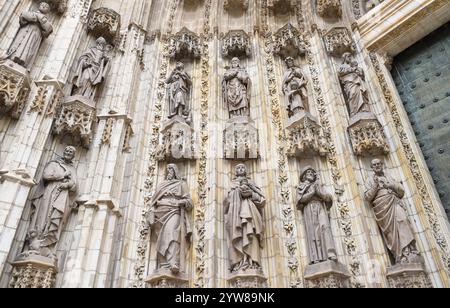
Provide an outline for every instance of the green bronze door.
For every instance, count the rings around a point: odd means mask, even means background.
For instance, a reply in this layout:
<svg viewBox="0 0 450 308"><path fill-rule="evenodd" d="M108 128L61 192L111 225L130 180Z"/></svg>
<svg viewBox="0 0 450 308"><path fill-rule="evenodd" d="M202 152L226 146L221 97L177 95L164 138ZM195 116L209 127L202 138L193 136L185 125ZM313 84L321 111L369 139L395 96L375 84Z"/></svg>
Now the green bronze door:
<svg viewBox="0 0 450 308"><path fill-rule="evenodd" d="M450 217L450 26L447 24L411 47L399 55L394 60L392 74L417 138L426 160L439 194L448 216Z"/></svg>

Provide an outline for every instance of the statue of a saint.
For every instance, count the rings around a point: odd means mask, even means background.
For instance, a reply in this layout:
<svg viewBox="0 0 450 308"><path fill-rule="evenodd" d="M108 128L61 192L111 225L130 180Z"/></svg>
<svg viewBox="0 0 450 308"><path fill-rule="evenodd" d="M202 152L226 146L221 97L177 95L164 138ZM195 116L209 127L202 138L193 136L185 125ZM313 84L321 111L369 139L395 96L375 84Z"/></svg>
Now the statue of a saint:
<svg viewBox="0 0 450 308"><path fill-rule="evenodd" d="M169 104L169 118L179 115L178 116L185 118L189 116L189 99L191 91L192 84L192 80L190 76L185 71L184 65L181 61L176 64L176 67L167 80L166 83L168 87L167 91Z"/></svg>
<svg viewBox="0 0 450 308"><path fill-rule="evenodd" d="M383 162L378 159L372 160L372 168L375 176L368 181L365 196L366 200L372 205L374 210L376 219L381 230L387 246L393 255L397 264L420 263L419 257L419 253L416 247L416 242L414 234L408 218L407 210L405 204L402 200L405 194L402 184L397 182L389 176L385 174Z"/></svg>
<svg viewBox="0 0 450 308"><path fill-rule="evenodd" d="M32 208L31 221L28 236L28 244L25 248L25 255L33 255L33 254L56 259L56 248L65 223L72 209L76 207L75 201L77 189L77 175L73 162L76 152L75 147L69 146L64 150L63 157L56 160L52 161L45 167L42 179L32 199Z"/></svg>
<svg viewBox="0 0 450 308"><path fill-rule="evenodd" d="M20 28L12 44L6 54L2 59L9 59L29 70L33 64L40 47L43 40L51 35L53 31L52 25L49 21L47 15L50 11L50 5L44 1L39 6L39 10L34 12L31 11L22 13L19 20Z"/></svg>
<svg viewBox="0 0 450 308"><path fill-rule="evenodd" d="M180 178L177 165L169 164L167 168L166 180L162 182L156 190L151 202L151 207L148 219L152 230L156 233L157 239L156 245L157 255L157 270L164 269L170 270L174 275L185 271L186 264L186 254L191 241L192 231L188 213L193 207L193 205L186 182Z"/></svg>
<svg viewBox="0 0 450 308"><path fill-rule="evenodd" d="M308 101L307 86L308 83L300 67L295 66L294 60L292 57L288 57L285 62L286 62L288 68L284 75L283 82L283 93L286 98L286 105L288 109L289 118L297 114L302 111L309 111Z"/></svg>
<svg viewBox="0 0 450 308"><path fill-rule="evenodd" d="M345 95L349 108L350 113L350 117L353 117L360 113L365 112L371 112L369 104L369 97L368 92L365 85L365 75L363 71L359 66L357 61L356 61L351 53L348 52L343 54L343 63L339 70L339 78L345 93Z"/></svg>
<svg viewBox="0 0 450 308"><path fill-rule="evenodd" d="M103 37L99 37L96 41L96 45L92 47L80 57L73 82L73 86L72 95L79 95L87 98L93 100L95 99L96 93L99 85L103 83L109 70L110 59L108 53L110 48Z"/></svg>
<svg viewBox="0 0 450 308"><path fill-rule="evenodd" d="M248 269L261 270L261 250L263 246L263 235L264 231L263 220L263 209L265 205L265 199L260 188L247 177L246 165L241 164L236 167L236 177L233 181L231 190L227 194L224 203L226 219L226 225L228 233L230 267L230 271L234 273L239 272L244 272Z"/></svg>
<svg viewBox="0 0 450 308"><path fill-rule="evenodd" d="M250 116L250 96L251 81L248 73L245 69L241 67L239 58L233 58L231 62L231 68L228 68L224 76L222 86L223 95L225 104L229 110L230 118L241 116Z"/></svg>
<svg viewBox="0 0 450 308"><path fill-rule="evenodd" d="M335 245L333 238L329 216L329 211L332 206L332 195L325 191L324 187L318 182L318 178L316 170L309 166L302 171L300 179L301 182L297 189L297 208L303 212L306 229L306 234L308 243L310 262L314 264L320 263L328 260L337 261L337 255Z"/></svg>

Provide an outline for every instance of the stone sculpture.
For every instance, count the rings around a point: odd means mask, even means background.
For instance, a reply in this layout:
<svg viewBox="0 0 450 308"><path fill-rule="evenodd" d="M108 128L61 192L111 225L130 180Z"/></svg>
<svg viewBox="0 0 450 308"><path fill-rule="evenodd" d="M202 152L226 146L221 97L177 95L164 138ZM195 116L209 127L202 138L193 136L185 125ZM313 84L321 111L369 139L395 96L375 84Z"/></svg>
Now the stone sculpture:
<svg viewBox="0 0 450 308"><path fill-rule="evenodd" d="M184 65L181 61L176 64L176 67L167 80L166 83L168 85L167 92L169 104L169 118L172 118L177 115L183 118L187 118L189 115L189 99L191 91L192 84L192 80L188 73L185 72Z"/></svg>
<svg viewBox="0 0 450 308"><path fill-rule="evenodd" d="M393 255L397 264L420 263L418 249L417 251L415 237L409 221L406 206L402 199L405 194L402 184L397 182L389 176L385 174L383 162L378 159L374 159L371 166L374 172L374 177L368 180L365 195L366 200L372 205L375 213L375 217L381 230L387 246Z"/></svg>
<svg viewBox="0 0 450 308"><path fill-rule="evenodd" d="M157 262L156 271L163 270L168 270L174 275L184 272L186 267L186 254L191 241L192 231L188 214L191 210L193 205L186 182L182 180L179 174L178 167L174 164L169 164L167 168L166 180L162 182L156 190L151 202L151 208L148 219L152 230L156 233L157 239L156 243L157 257Z"/></svg>
<svg viewBox="0 0 450 308"><path fill-rule="evenodd" d="M337 261L337 255L335 245L333 238L329 216L329 211L332 206L332 195L326 192L324 188L318 181L317 171L313 168L309 166L302 171L300 179L301 182L297 189L297 208L303 212L306 229L306 233L309 251L309 255L311 264L316 264L330 260Z"/></svg>
<svg viewBox="0 0 450 308"><path fill-rule="evenodd" d="M236 177L232 182L232 187L228 192L225 198L224 203L226 219L226 226L228 233L230 270L232 273L243 272L250 270L261 270L261 252L264 229L263 222L263 209L265 205L265 199L260 188L247 177L247 170L245 165L239 164L236 168Z"/></svg>
<svg viewBox="0 0 450 308"><path fill-rule="evenodd" d="M301 69L295 65L293 57L288 57L285 61L288 68L284 75L283 82L283 92L286 98L286 105L288 109L289 118L303 111L309 112L308 101L307 85L308 83Z"/></svg>
<svg viewBox="0 0 450 308"><path fill-rule="evenodd" d="M248 73L245 68L241 67L239 58L233 58L231 62L231 67L227 69L223 79L222 85L224 101L229 111L230 118L241 117L250 117L250 96L251 81Z"/></svg>

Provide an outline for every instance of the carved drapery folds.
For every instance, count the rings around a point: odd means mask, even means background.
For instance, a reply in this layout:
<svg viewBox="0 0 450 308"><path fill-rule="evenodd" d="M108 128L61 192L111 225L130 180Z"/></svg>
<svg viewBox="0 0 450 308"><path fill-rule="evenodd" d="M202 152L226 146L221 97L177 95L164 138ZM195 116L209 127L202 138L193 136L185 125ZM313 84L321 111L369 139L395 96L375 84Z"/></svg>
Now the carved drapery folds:
<svg viewBox="0 0 450 308"><path fill-rule="evenodd" d="M84 148L89 148L92 140L93 130L93 125L96 121L96 108L92 101L81 96L70 96L62 105L59 115L54 124L54 133L58 135L64 135L68 134L74 137Z"/></svg>
<svg viewBox="0 0 450 308"><path fill-rule="evenodd" d="M67 10L67 4L68 0L45 0L50 6L52 10L53 11L58 13L61 14L65 13ZM37 2L42 2L42 0L34 0Z"/></svg>
<svg viewBox="0 0 450 308"><path fill-rule="evenodd" d="M317 2L316 6L318 15L325 18L340 18L342 15L342 7L341 0L316 0Z"/></svg>
<svg viewBox="0 0 450 308"><path fill-rule="evenodd" d="M0 115L9 114L14 119L18 119L20 116L25 106L26 100L30 92L30 82L28 73L26 69L10 60L7 60L0 63Z"/></svg>
<svg viewBox="0 0 450 308"><path fill-rule="evenodd" d="M89 18L88 25L88 31L92 33L96 37L103 37L107 40L109 44L114 44L116 40L119 35L121 23L121 17L118 13L111 9L102 7L95 10L91 13Z"/></svg>
<svg viewBox="0 0 450 308"><path fill-rule="evenodd" d="M222 57L250 57L252 53L251 43L249 35L245 31L241 30L232 30L223 36L222 41Z"/></svg>
<svg viewBox="0 0 450 308"><path fill-rule="evenodd" d="M273 51L275 55L278 55L284 59L288 57L295 58L299 56L304 55L306 50L304 38L300 31L296 28L290 23L289 23L277 31L274 35L274 40Z"/></svg>
<svg viewBox="0 0 450 308"><path fill-rule="evenodd" d="M350 33L348 29L344 27L337 27L333 28L326 33L323 38L325 43L326 48L328 53L333 56L338 57L342 56L346 52L354 52L355 48L355 45L351 37Z"/></svg>
<svg viewBox="0 0 450 308"><path fill-rule="evenodd" d="M185 58L198 59L201 57L201 41L198 35L184 27L181 31L177 33L170 38L169 57L176 59L181 59Z"/></svg>
<svg viewBox="0 0 450 308"><path fill-rule="evenodd" d="M242 9L245 11L248 9L249 5L249 0L224 0L223 5L224 9L228 11L228 10L237 9Z"/></svg>

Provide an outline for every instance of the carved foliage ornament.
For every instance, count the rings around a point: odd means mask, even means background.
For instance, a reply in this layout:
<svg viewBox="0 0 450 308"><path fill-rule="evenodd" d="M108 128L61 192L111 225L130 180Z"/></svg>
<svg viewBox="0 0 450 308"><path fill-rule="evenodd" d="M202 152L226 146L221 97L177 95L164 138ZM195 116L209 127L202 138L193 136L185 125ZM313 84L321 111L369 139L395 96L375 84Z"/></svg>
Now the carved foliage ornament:
<svg viewBox="0 0 450 308"><path fill-rule="evenodd" d="M197 59L201 57L201 41L199 37L193 32L184 27L181 31L174 35L170 38L169 57L178 59L187 58L192 58Z"/></svg>
<svg viewBox="0 0 450 308"><path fill-rule="evenodd" d="M92 33L97 37L103 37L109 42L107 43L113 44L119 34L121 23L121 16L116 12L108 8L100 8L93 11L90 16L88 24L88 31Z"/></svg>
<svg viewBox="0 0 450 308"><path fill-rule="evenodd" d="M340 18L342 15L342 7L341 0L317 0L317 12L319 16L327 18Z"/></svg>
<svg viewBox="0 0 450 308"><path fill-rule="evenodd" d="M251 44L249 35L245 31L241 30L232 30L227 33L222 39L222 57L250 57L252 52Z"/></svg>
<svg viewBox="0 0 450 308"><path fill-rule="evenodd" d="M355 50L355 45L351 37L350 33L348 29L344 27L338 27L330 30L323 37L327 51L331 55L337 57L342 56L345 52L349 52L353 53Z"/></svg>
<svg viewBox="0 0 450 308"><path fill-rule="evenodd" d="M25 69L9 60L0 63L0 115L5 114L10 114L13 119L18 119L23 111L26 100L30 92L30 81L27 73Z"/></svg>
<svg viewBox="0 0 450 308"><path fill-rule="evenodd" d="M305 45L304 38L300 31L296 28L290 23L289 23L277 31L274 35L274 40L273 53L283 58L292 57L294 58L305 54Z"/></svg>

